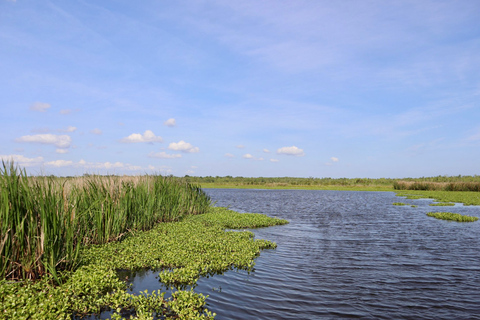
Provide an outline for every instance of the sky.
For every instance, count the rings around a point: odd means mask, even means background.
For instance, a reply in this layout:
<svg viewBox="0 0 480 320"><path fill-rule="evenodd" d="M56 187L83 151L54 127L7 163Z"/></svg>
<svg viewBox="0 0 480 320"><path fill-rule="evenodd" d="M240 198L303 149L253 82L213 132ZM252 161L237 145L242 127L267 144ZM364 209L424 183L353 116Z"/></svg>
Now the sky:
<svg viewBox="0 0 480 320"><path fill-rule="evenodd" d="M78 176L86 173L128 175L153 174L201 176L375 178L393 178L470 175L480 175L480 1L378 0L305 1L267 0L218 1L196 0L160 1L102 0L0 0L0 159L12 161L32 175Z"/></svg>

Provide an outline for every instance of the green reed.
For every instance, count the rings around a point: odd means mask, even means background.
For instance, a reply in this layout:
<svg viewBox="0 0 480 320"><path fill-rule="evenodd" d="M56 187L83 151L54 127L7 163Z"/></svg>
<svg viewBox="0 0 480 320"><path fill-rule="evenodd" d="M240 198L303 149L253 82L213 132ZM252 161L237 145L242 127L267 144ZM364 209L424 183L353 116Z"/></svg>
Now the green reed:
<svg viewBox="0 0 480 320"><path fill-rule="evenodd" d="M210 198L198 187L176 178L159 176L123 177L111 177L93 176L69 179L63 179L52 177L28 177L25 170L15 167L13 163L3 162L0 171L0 278L13 279L35 279L49 273L59 282L59 271L76 269L79 261L79 250L82 245L102 244L118 239L135 230L146 230L163 221L174 221L185 215L204 213L210 206Z"/></svg>
<svg viewBox="0 0 480 320"><path fill-rule="evenodd" d="M415 190L438 191L469 191L480 192L480 182L476 181L455 181L445 182L423 181L395 181L393 185L395 190Z"/></svg>
<svg viewBox="0 0 480 320"><path fill-rule="evenodd" d="M438 219L454 221L461 222L474 222L478 220L478 217L471 216L458 214L459 213L443 212L428 212L427 215Z"/></svg>

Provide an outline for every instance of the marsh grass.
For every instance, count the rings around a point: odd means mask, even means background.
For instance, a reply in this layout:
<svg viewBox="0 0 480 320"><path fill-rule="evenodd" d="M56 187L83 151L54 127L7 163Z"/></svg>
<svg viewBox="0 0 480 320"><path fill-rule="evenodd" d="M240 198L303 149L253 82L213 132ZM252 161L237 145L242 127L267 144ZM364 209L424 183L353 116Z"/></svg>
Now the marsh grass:
<svg viewBox="0 0 480 320"><path fill-rule="evenodd" d="M0 278L13 279L36 279L50 273L56 281L60 281L59 272L63 270L73 270L78 266L80 246L101 244L120 239L129 233L138 230L148 230L159 222L174 221L185 215L192 215L206 212L211 202L209 197L198 187L177 178L158 176L124 177L108 177L94 176L66 179L51 177L28 177L26 171L15 167L13 163L1 162L0 175Z"/></svg>
<svg viewBox="0 0 480 320"><path fill-rule="evenodd" d="M444 182L422 181L395 181L393 185L395 190L414 190L437 191L471 191L480 192L480 182L477 181L473 182L458 181L454 182Z"/></svg>
<svg viewBox="0 0 480 320"><path fill-rule="evenodd" d="M406 206L407 204L400 202L396 202L391 205L400 206Z"/></svg>
<svg viewBox="0 0 480 320"><path fill-rule="evenodd" d="M427 216L433 217L439 219L452 221L463 222L474 222L478 220L478 217L471 216L458 214L459 213L443 212L431 212L427 213Z"/></svg>

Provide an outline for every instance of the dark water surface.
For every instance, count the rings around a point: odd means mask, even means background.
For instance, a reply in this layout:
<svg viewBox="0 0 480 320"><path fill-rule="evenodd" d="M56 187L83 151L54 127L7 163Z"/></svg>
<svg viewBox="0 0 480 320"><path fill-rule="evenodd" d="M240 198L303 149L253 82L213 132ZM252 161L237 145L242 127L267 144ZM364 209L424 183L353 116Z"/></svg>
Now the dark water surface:
<svg viewBox="0 0 480 320"><path fill-rule="evenodd" d="M205 189L218 206L227 206L236 211L261 213L289 220L291 224L254 230L256 237L275 241L278 246L276 250L263 250L256 261L255 271L251 273L230 271L222 275L200 279L196 291L208 295L208 309L218 314L216 319L411 319L480 319L480 222L460 223L438 220L425 215L430 211L448 211L480 217L480 206L428 207L432 200L406 200L397 197L391 192L374 192L273 190ZM159 283L155 278L156 273L148 272L136 277L133 284L134 291L159 289ZM393 206L394 201L418 205L417 208Z"/></svg>

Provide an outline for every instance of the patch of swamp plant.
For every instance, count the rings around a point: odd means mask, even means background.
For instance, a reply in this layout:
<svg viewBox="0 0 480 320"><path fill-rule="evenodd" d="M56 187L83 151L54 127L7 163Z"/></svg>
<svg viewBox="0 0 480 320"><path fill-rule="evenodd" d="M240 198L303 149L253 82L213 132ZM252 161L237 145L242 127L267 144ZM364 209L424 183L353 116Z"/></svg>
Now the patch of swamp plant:
<svg viewBox="0 0 480 320"><path fill-rule="evenodd" d="M445 202L442 202L438 203L432 203L428 205L430 206L455 206L455 204L453 203Z"/></svg>
<svg viewBox="0 0 480 320"><path fill-rule="evenodd" d="M452 221L463 222L474 222L478 220L478 217L471 216L458 214L459 213L443 212L429 212L428 211L427 216L433 217L439 219Z"/></svg>

